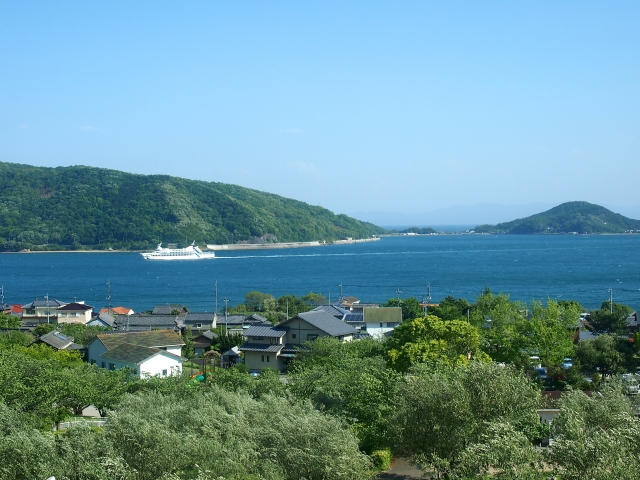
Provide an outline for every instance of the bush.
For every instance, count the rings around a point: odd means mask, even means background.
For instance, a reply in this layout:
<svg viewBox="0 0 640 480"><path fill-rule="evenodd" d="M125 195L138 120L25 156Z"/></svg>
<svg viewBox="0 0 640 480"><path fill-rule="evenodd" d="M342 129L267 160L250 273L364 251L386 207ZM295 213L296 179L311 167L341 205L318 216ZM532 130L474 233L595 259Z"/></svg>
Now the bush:
<svg viewBox="0 0 640 480"><path fill-rule="evenodd" d="M392 458L391 452L389 448L386 448L373 451L370 456L372 461L375 468L382 471L388 470L390 466Z"/></svg>

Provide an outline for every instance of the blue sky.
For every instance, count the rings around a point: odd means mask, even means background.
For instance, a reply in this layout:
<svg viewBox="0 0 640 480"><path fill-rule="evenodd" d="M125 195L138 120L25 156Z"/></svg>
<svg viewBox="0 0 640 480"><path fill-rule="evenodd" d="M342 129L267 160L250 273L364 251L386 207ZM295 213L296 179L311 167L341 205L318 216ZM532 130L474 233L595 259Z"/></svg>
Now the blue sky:
<svg viewBox="0 0 640 480"><path fill-rule="evenodd" d="M0 161L46 166L89 165L147 174L160 174L237 184L290 197L339 212L421 212L461 205L507 205L556 204L573 199L626 208L640 205L640 27L640 2L452 2L404 1L296 2L59 2L2 2L0 14Z"/></svg>

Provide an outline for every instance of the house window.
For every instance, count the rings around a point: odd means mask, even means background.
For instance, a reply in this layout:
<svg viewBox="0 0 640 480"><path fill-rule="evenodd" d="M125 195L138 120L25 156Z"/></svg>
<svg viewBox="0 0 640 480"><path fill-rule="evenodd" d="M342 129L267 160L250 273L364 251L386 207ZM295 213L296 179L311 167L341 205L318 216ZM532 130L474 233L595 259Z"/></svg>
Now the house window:
<svg viewBox="0 0 640 480"><path fill-rule="evenodd" d="M133 370L133 374L136 375L138 374L137 368Z"/></svg>
<svg viewBox="0 0 640 480"><path fill-rule="evenodd" d="M91 365L95 365L96 363L95 359L91 359L90 363Z"/></svg>
<svg viewBox="0 0 640 480"><path fill-rule="evenodd" d="M167 376L167 371L168 370L164 369L162 371L162 376Z"/></svg>
<svg viewBox="0 0 640 480"><path fill-rule="evenodd" d="M270 357L268 354L266 358L267 363L271 362L270 361Z"/></svg>
<svg viewBox="0 0 640 480"><path fill-rule="evenodd" d="M308 341L312 341L316 339L317 339L318 335L316 334L307 334L307 339Z"/></svg>
<svg viewBox="0 0 640 480"><path fill-rule="evenodd" d="M101 362L101 367L104 368L105 368L105 362Z"/></svg>
<svg viewBox="0 0 640 480"><path fill-rule="evenodd" d="M109 369L111 370L115 370L115 364L111 363L109 363Z"/></svg>
<svg viewBox="0 0 640 480"><path fill-rule="evenodd" d="M263 354L261 357L261 360L264 364L265 359Z"/></svg>
<svg viewBox="0 0 640 480"><path fill-rule="evenodd" d="M383 326L383 322L379 322L381 323L379 325L381 329Z"/></svg>
<svg viewBox="0 0 640 480"><path fill-rule="evenodd" d="M263 337L262 336L256 337L258 336L254 336L253 339L254 340L263 340Z"/></svg>
<svg viewBox="0 0 640 480"><path fill-rule="evenodd" d="M297 338L295 333L293 333L292 336L293 339L296 339Z"/></svg>
<svg viewBox="0 0 640 480"><path fill-rule="evenodd" d="M196 328L202 328L202 324L201 323L197 323L196 326Z"/></svg>

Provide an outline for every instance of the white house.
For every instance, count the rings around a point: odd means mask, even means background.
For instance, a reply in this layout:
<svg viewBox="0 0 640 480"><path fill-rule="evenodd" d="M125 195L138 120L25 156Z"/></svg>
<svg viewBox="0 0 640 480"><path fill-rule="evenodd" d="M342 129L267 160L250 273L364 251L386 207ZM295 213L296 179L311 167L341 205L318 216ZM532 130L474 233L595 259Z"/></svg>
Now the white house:
<svg viewBox="0 0 640 480"><path fill-rule="evenodd" d="M156 375L163 376L180 374L182 370L182 364L181 349L185 344L181 337L172 330L161 330L157 331L112 333L97 335L87 346L87 357L90 364L94 364L102 368L116 369L126 367L131 368L134 373L142 378Z"/></svg>
<svg viewBox="0 0 640 480"><path fill-rule="evenodd" d="M380 308L363 308L363 321L365 325L365 330L370 336L379 338L392 331L402 322L402 311L401 307L384 307Z"/></svg>
<svg viewBox="0 0 640 480"><path fill-rule="evenodd" d="M53 322L57 319L58 313L58 308L64 306L66 303L53 299L46 299L42 300L36 299L34 301L22 306L22 316L23 320L27 320L44 321L48 320Z"/></svg>

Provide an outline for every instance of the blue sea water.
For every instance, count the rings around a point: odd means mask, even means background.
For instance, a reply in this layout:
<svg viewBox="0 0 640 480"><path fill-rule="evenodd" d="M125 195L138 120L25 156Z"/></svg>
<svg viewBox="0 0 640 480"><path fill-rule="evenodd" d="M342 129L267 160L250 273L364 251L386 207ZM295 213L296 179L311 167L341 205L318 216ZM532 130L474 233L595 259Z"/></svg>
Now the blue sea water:
<svg viewBox="0 0 640 480"><path fill-rule="evenodd" d="M289 293L302 295L310 291L319 292L335 301L340 293L339 283L343 284L343 294L356 296L364 302L381 302L395 296L399 288L402 297L414 296L421 299L430 283L433 302L450 295L473 300L487 285L492 291L509 293L512 299L524 300L571 299L579 301L587 308L596 308L609 297L608 288L613 288L614 301L640 308L640 235L577 236L445 235L435 236L387 237L377 242L295 249L241 252L220 252L215 260L158 262L144 261L138 253L58 253L0 254L0 284L4 289L6 303L25 303L45 295L65 301L82 300L97 308L106 307L107 281L111 283L111 306L123 305L141 312L161 303L183 303L193 310L215 310L215 281L218 285L219 309L223 308L225 297L233 305L241 302L248 291L258 290L278 296Z"/></svg>

